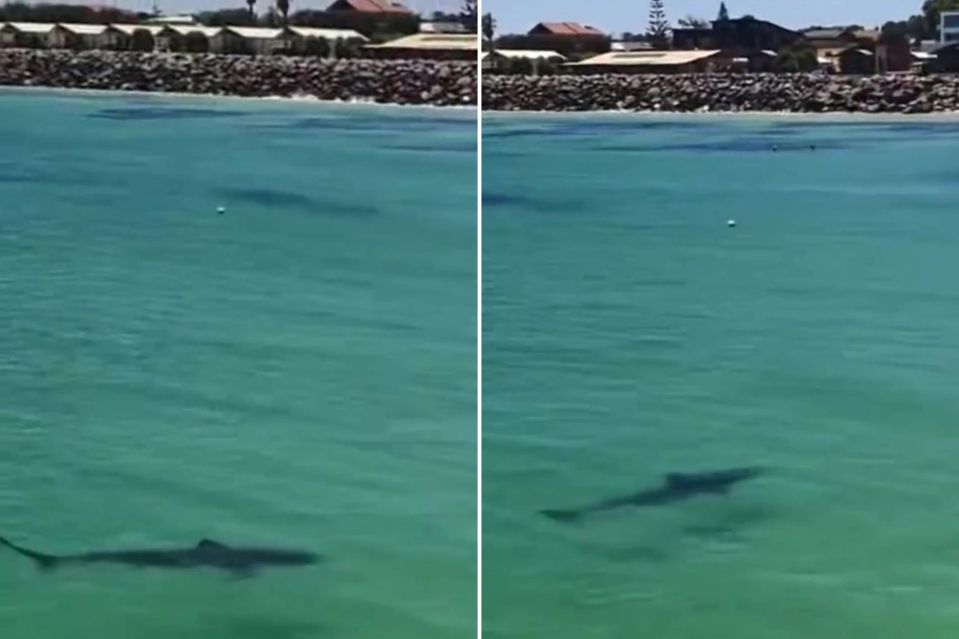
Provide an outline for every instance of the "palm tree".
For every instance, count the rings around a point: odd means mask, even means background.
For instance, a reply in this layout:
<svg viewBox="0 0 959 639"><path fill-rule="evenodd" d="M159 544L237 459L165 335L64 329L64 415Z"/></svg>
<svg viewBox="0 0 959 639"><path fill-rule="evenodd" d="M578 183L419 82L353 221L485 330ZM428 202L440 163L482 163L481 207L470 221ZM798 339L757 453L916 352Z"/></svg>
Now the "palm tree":
<svg viewBox="0 0 959 639"><path fill-rule="evenodd" d="M255 24L255 6L256 0L245 0L248 7L250 19L251 19L251 24Z"/></svg>
<svg viewBox="0 0 959 639"><path fill-rule="evenodd" d="M290 0L276 0L276 5L279 12L281 13L282 17L283 26L287 26L288 22L288 16L290 8Z"/></svg>

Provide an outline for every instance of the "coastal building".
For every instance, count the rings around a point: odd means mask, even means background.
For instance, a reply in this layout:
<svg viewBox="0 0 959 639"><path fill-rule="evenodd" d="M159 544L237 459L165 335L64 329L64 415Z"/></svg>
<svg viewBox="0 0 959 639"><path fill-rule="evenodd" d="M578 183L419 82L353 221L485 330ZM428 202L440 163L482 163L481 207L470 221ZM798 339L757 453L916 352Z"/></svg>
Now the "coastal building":
<svg viewBox="0 0 959 639"><path fill-rule="evenodd" d="M700 49L732 51L741 56L746 56L751 52L768 50L777 52L804 44L804 35L771 22L749 17L744 18L719 20L712 22L710 28L678 28L673 30L673 48L681 50L691 50Z"/></svg>
<svg viewBox="0 0 959 639"><path fill-rule="evenodd" d="M610 38L599 29L573 22L542 22L537 24L524 35L504 35L497 40L497 47L505 49L524 49L556 51L564 55L581 57L606 52L610 50Z"/></svg>
<svg viewBox="0 0 959 639"><path fill-rule="evenodd" d="M191 25L171 24L163 27L155 34L156 50L161 51L183 51L189 49L191 40L203 43L200 49L209 52L211 39L221 32L221 27L208 27L200 25Z"/></svg>
<svg viewBox="0 0 959 639"><path fill-rule="evenodd" d="M943 45L935 51L935 60L929 63L926 68L932 71L942 73L955 73L959 72L959 40Z"/></svg>
<svg viewBox="0 0 959 639"><path fill-rule="evenodd" d="M52 23L26 23L12 22L0 25L0 46L7 47L41 48L47 45L47 37L56 25Z"/></svg>
<svg viewBox="0 0 959 639"><path fill-rule="evenodd" d="M802 32L806 41L816 52L817 58L831 71L848 74L884 73L890 71L906 71L912 66L913 60L908 39L904 37L884 37L879 30L860 29L853 27L814 28Z"/></svg>
<svg viewBox="0 0 959 639"><path fill-rule="evenodd" d="M265 55L278 54L314 54L309 45L310 40L325 40L331 45L338 41L367 42L368 38L353 30L345 29L331 29L291 26L286 28L265 28L226 26L210 37L210 51L217 53ZM331 57L335 55L335 46L327 46L325 54Z"/></svg>
<svg viewBox="0 0 959 639"><path fill-rule="evenodd" d="M603 32L593 27L584 25L574 22L541 22L534 26L527 34L531 36L555 36L574 39L581 38L585 38L606 37Z"/></svg>
<svg viewBox="0 0 959 639"><path fill-rule="evenodd" d="M530 71L533 75L538 75L543 65L550 63L563 63L568 59L558 52L542 50L518 50L499 49L482 54L482 65L484 70L499 71L508 71L517 60L527 61Z"/></svg>
<svg viewBox="0 0 959 639"><path fill-rule="evenodd" d="M209 38L209 51L217 53L266 55L270 54L285 53L292 49L291 42L283 28L275 28L224 26Z"/></svg>
<svg viewBox="0 0 959 639"><path fill-rule="evenodd" d="M57 23L48 33L46 37L47 46L51 48L86 49L94 49L98 48L107 29L107 25L97 24L85 24Z"/></svg>
<svg viewBox="0 0 959 639"><path fill-rule="evenodd" d="M469 33L466 25L461 22L451 21L424 20L420 23L419 30L422 33Z"/></svg>
<svg viewBox="0 0 959 639"><path fill-rule="evenodd" d="M959 41L959 11L945 11L941 13L940 24L940 39L942 44L946 44Z"/></svg>
<svg viewBox="0 0 959 639"><path fill-rule="evenodd" d="M100 49L115 50L128 50L132 48L132 44L135 32L140 31L145 31L155 38L158 33L162 30L162 27L155 25L125 24L109 24L99 37L96 44L96 48Z"/></svg>
<svg viewBox="0 0 959 639"><path fill-rule="evenodd" d="M565 64L563 67L574 73L583 74L609 73L638 74L650 73L659 74L703 73L729 70L733 64L733 59L721 50L690 50L684 51L668 50L670 51L611 52L577 62Z"/></svg>
<svg viewBox="0 0 959 639"><path fill-rule="evenodd" d="M390 0L336 0L326 8L328 12L344 12L374 14L410 14L413 12L401 3Z"/></svg>
<svg viewBox="0 0 959 639"><path fill-rule="evenodd" d="M364 51L376 58L461 60L476 61L478 49L477 37L473 34L415 34L385 43L365 46Z"/></svg>
<svg viewBox="0 0 959 639"><path fill-rule="evenodd" d="M310 39L325 40L331 43L340 42L349 42L364 43L369 42L369 38L362 34L352 29L319 28L311 27L306 27L291 25L285 29L288 38L292 41L294 49L299 52L305 52L304 44Z"/></svg>

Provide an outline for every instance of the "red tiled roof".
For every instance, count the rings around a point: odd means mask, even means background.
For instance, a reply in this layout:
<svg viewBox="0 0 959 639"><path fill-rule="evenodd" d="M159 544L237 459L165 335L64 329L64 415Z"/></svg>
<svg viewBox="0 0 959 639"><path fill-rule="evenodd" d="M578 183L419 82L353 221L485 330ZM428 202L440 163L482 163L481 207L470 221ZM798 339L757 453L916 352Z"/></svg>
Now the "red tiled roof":
<svg viewBox="0 0 959 639"><path fill-rule="evenodd" d="M400 3L389 0L337 0L331 7L337 5L345 5L343 8L349 7L355 11L373 13L410 13L410 10Z"/></svg>
<svg viewBox="0 0 959 639"><path fill-rule="evenodd" d="M602 31L590 26L586 26L573 22L563 22L551 23L543 22L534 27L534 30L545 30L555 35L598 36L604 35Z"/></svg>

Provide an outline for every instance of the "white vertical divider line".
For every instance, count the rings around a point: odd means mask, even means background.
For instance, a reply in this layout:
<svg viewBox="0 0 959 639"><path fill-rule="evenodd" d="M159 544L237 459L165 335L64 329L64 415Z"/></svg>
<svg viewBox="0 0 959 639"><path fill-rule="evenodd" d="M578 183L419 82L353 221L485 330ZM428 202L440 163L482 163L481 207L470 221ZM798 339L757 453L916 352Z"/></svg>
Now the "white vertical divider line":
<svg viewBox="0 0 959 639"><path fill-rule="evenodd" d="M477 639L482 639L483 629L483 447L482 429L483 383L483 359L483 216L482 212L483 178L483 131L482 70L483 40L482 29L483 1L480 0L477 10L477 106L477 250L477 453L476 457L477 487L477 604L476 608L477 620Z"/></svg>

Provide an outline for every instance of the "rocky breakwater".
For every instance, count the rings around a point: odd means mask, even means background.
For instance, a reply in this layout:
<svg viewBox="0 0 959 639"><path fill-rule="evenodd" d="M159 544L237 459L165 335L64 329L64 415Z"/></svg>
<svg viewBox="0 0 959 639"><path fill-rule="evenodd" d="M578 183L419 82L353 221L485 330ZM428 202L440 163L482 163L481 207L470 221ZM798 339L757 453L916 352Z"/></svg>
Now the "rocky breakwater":
<svg viewBox="0 0 959 639"><path fill-rule="evenodd" d="M414 60L324 59L305 57L140 53L130 52L0 49L0 85L116 90L154 91L258 97L279 96L283 97L310 96L325 100L364 101L383 103L446 106L475 105L477 100L477 76L475 63Z"/></svg>
<svg viewBox="0 0 959 639"><path fill-rule="evenodd" d="M739 112L753 111L790 112L934 113L959 111L959 75L936 75L832 76L821 74L769 74L627 75L483 76L483 103L485 109L516 111L587 111L610 110L694 112L698 111Z"/></svg>

